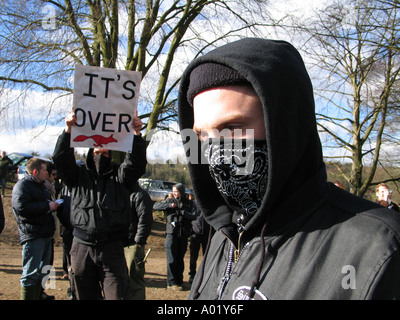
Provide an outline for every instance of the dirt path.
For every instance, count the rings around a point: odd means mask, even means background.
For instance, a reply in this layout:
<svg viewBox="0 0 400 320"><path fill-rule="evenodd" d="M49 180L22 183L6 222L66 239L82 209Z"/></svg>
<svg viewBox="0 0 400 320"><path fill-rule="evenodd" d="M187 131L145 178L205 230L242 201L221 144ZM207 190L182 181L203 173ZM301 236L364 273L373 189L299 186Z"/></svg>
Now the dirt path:
<svg viewBox="0 0 400 320"><path fill-rule="evenodd" d="M189 259L189 251L187 251L185 258L184 285L185 291L174 291L166 288L166 256L164 248L165 224L162 218L155 217L152 231L145 249L151 248L152 250L147 260L145 280L146 282L146 300L185 300L189 293L188 275ZM7 189L5 198L3 198L3 205L5 212L6 221L4 230L0 235L0 300L20 300L20 289L19 280L21 276L21 247L18 243L18 237L17 226L11 210L11 190ZM70 282L66 280L61 280L62 272L62 248L60 239L56 239L56 243L54 257L54 265L56 273L55 282L55 289L46 289L47 293L55 296L57 300L67 300L66 292Z"/></svg>

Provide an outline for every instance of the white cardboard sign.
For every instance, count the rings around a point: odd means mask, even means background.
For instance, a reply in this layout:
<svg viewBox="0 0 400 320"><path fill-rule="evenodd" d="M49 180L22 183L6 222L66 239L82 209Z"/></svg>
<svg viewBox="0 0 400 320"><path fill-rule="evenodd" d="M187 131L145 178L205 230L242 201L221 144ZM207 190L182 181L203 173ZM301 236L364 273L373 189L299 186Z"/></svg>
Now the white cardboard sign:
<svg viewBox="0 0 400 320"><path fill-rule="evenodd" d="M76 65L75 69L73 103L74 113L76 117L76 124L71 129L71 147L98 148L128 152L132 152L133 136L132 120L135 115L137 107L141 80L141 72L119 70L99 67Z"/></svg>

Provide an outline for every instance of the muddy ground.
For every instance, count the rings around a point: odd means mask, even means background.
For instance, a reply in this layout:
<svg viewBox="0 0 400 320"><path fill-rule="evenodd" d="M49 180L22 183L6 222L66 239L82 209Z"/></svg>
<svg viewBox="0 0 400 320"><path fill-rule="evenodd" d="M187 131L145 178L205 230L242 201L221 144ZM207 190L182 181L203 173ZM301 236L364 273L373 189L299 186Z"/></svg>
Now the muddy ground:
<svg viewBox="0 0 400 320"><path fill-rule="evenodd" d="M164 247L165 233L165 222L162 216L154 214L154 221L152 231L145 249L152 248L147 260L145 280L146 282L146 300L186 300L190 290L188 271L189 265L189 251L187 251L185 258L184 285L184 291L175 291L166 288L166 256ZM17 225L11 210L11 189L6 189L6 195L3 199L3 205L5 213L5 227L3 231L0 235L0 300L20 300L20 288L19 281L21 274L21 247L18 243L18 236ZM69 280L61 280L62 274L62 254L61 237L56 237L55 242L54 265L56 273L55 284L55 288L45 290L49 295L53 295L58 300L67 300L66 292L69 285Z"/></svg>

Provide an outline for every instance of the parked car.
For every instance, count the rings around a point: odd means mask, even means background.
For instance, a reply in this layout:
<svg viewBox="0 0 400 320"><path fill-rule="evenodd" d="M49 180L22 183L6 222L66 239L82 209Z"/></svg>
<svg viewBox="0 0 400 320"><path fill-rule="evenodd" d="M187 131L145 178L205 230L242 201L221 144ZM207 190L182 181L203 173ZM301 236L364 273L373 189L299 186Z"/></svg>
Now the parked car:
<svg viewBox="0 0 400 320"><path fill-rule="evenodd" d="M18 181L22 179L25 175L26 171L26 166L19 166L17 169L17 179Z"/></svg>
<svg viewBox="0 0 400 320"><path fill-rule="evenodd" d="M15 182L23 178L25 174L26 170L26 166L28 162L32 157L37 157L32 155L24 153L19 153L15 152L8 155L8 156L14 164L10 165L9 166L9 181L11 181ZM51 162L51 160L46 158L38 157L39 158L46 161L47 162Z"/></svg>
<svg viewBox="0 0 400 320"><path fill-rule="evenodd" d="M172 188L176 183L177 182L173 182L160 180L147 179L143 178L139 179L139 183L142 188L148 191L149 195L153 202L165 200L168 196L169 193L172 193Z"/></svg>
<svg viewBox="0 0 400 320"><path fill-rule="evenodd" d="M194 193L193 189L189 188L186 188L185 193L186 191L186 195L193 195L194 197Z"/></svg>
<svg viewBox="0 0 400 320"><path fill-rule="evenodd" d="M26 171L26 165L29 160L30 159L27 159L20 163L22 164L18 166L17 171L17 180L21 180L25 175ZM39 158L49 163L53 163L52 162L51 160L46 158L37 157L35 158Z"/></svg>
<svg viewBox="0 0 400 320"><path fill-rule="evenodd" d="M26 165L30 158L34 157L30 154L16 152L8 154L8 156L14 164L8 166L8 175L7 180L12 182L16 182L18 179L17 171L18 171L19 166L26 166Z"/></svg>

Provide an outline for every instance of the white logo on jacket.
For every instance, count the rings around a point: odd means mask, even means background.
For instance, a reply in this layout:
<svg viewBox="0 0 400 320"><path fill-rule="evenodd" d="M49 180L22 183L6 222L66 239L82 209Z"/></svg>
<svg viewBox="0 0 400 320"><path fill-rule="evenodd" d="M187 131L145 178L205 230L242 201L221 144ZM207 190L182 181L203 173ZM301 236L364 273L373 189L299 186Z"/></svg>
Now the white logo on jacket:
<svg viewBox="0 0 400 320"><path fill-rule="evenodd" d="M268 299L263 293L258 290L255 290L255 293L252 299L250 296L251 287L247 286L240 286L242 287L238 287L233 293L232 298L234 300L268 300Z"/></svg>

